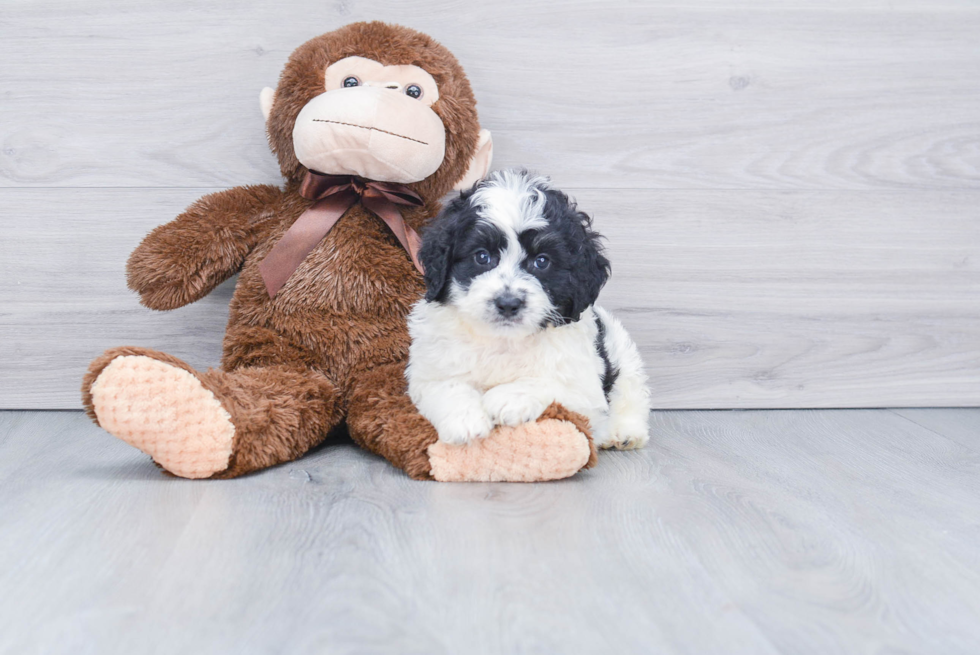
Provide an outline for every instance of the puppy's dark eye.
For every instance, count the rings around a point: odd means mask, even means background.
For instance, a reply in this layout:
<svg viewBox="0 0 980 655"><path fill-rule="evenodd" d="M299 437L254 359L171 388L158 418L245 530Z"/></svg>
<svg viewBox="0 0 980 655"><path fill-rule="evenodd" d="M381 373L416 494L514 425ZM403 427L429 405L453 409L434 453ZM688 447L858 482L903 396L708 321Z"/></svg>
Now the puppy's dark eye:
<svg viewBox="0 0 980 655"><path fill-rule="evenodd" d="M355 87L359 86L359 79L353 76L347 76L343 81L343 87Z"/></svg>
<svg viewBox="0 0 980 655"><path fill-rule="evenodd" d="M405 92L408 96L413 98L418 99L422 96L423 91L419 86L415 84L411 84L406 88Z"/></svg>
<svg viewBox="0 0 980 655"><path fill-rule="evenodd" d="M549 257L546 255L538 255L533 262L533 267L537 270L541 271L545 270L549 267L551 262Z"/></svg>
<svg viewBox="0 0 980 655"><path fill-rule="evenodd" d="M486 249L482 249L477 251L474 255L474 259L477 264L481 266L486 266L490 264L491 260L490 254Z"/></svg>

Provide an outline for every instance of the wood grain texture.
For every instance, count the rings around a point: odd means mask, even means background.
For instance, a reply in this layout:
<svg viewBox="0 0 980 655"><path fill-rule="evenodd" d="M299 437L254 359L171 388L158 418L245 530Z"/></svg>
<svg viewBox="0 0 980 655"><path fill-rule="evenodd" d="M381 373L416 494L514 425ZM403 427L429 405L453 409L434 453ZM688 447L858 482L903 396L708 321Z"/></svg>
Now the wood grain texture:
<svg viewBox="0 0 980 655"><path fill-rule="evenodd" d="M434 35L457 55L472 78L484 125L495 133L498 165L528 165L552 174L561 185L630 188L980 188L980 87L974 82L980 66L980 7L970 2L752 2L563 2L558 12L552 3L517 0L474 4L448 0L312 3L299 1L198 3L152 0L125 3L50 1L5 4L0 43L0 85L0 186L223 186L274 181L278 174L265 142L257 98L262 87L274 84L289 52L306 39L354 20L381 19L407 24Z"/></svg>
<svg viewBox="0 0 980 655"><path fill-rule="evenodd" d="M905 408L891 411L920 426L942 435L976 452L980 452L980 412L973 408Z"/></svg>
<svg viewBox="0 0 980 655"><path fill-rule="evenodd" d="M824 3L716 0L644 2L540 2L376 1L324 3L136 0L7 2L0 20L0 257L0 408L77 408L78 381L89 360L106 347L129 344L158 347L202 367L217 364L231 282L197 305L162 315L143 310L123 285L124 260L142 236L206 192L241 184L279 181L257 106L258 90L274 83L289 52L308 37L357 19L383 19L410 25L433 34L455 52L472 78L483 123L495 133L497 166L524 165L541 170L577 197L608 236L616 275L601 300L623 318L640 344L652 378L658 408L980 405L980 233L980 47L980 6L969 0L833 0Z"/></svg>
<svg viewBox="0 0 980 655"><path fill-rule="evenodd" d="M103 433L78 412L0 414L0 653L269 652L310 653L783 653L823 655L882 652L970 655L980 649L980 561L977 548L976 509L980 500L980 459L977 452L885 410L843 411L654 412L652 445L634 453L601 453L597 468L565 481L545 484L448 484L413 482L381 460L343 442L333 443L291 465L228 482L168 479L140 453ZM980 421L980 409L946 417Z"/></svg>
<svg viewBox="0 0 980 655"><path fill-rule="evenodd" d="M665 408L976 405L980 398L980 279L974 259L980 247L979 192L809 192L572 190L581 207L596 214L596 225L606 236L615 272L599 301L623 320L641 348L651 378L655 406ZM9 226L5 242L10 257L0 260L0 275L9 283L0 289L0 327L7 336L0 344L0 406L8 408L79 408L78 384L89 360L115 345L142 345L173 353L199 367L216 365L233 282L226 283L205 300L174 312L153 312L138 306L137 297L125 289L124 262L146 231L173 216L208 189L65 189L57 190L0 190L0 215L23 216L42 204L46 213ZM922 216L940 211L943 221L923 223Z"/></svg>
<svg viewBox="0 0 980 655"><path fill-rule="evenodd" d="M655 408L923 406L980 405L980 278L975 263L980 247L979 195L973 192L837 192L659 191L615 193L592 191L577 193L582 207L596 206L596 225L607 235L614 276L599 301L622 318L643 352L650 376ZM934 221L922 220L931 214L942 218Z"/></svg>
<svg viewBox="0 0 980 655"><path fill-rule="evenodd" d="M136 190L63 189L57 190L5 190L0 193L0 216L12 218L4 236L4 256L0 261L0 328L5 338L0 343L0 408L81 408L80 384L89 361L109 347L122 344L157 346L202 368L218 365L233 281L225 283L200 302L171 312L153 312L138 305L138 297L126 288L125 265L129 253L155 225L169 220L208 190Z"/></svg>

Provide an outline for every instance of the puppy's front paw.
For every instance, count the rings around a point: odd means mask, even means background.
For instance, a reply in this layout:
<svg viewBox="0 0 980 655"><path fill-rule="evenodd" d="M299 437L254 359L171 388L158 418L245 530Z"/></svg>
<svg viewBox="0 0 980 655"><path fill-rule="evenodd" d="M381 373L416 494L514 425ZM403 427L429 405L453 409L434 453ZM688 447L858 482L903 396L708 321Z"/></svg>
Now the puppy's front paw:
<svg viewBox="0 0 980 655"><path fill-rule="evenodd" d="M504 384L490 389L483 395L483 407L495 425L516 426L537 419L546 408L546 404L531 395L517 388Z"/></svg>
<svg viewBox="0 0 980 655"><path fill-rule="evenodd" d="M461 408L451 416L443 421L437 427L439 441L453 445L462 445L489 435L493 428L493 423L481 406L477 406Z"/></svg>

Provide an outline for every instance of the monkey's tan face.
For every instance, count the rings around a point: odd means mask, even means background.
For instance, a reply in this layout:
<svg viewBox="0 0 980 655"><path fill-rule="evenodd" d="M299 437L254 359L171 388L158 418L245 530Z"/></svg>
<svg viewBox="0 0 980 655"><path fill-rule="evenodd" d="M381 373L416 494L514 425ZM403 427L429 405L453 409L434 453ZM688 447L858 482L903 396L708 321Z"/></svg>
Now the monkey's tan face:
<svg viewBox="0 0 980 655"><path fill-rule="evenodd" d="M328 174L355 175L378 181L409 183L421 181L436 171L445 157L445 130L442 120L430 107L439 99L439 89L431 75L421 68L413 65L385 66L373 60L355 56L334 62L326 70L324 92L306 104L296 119L293 132L294 152L300 163L309 169Z"/></svg>

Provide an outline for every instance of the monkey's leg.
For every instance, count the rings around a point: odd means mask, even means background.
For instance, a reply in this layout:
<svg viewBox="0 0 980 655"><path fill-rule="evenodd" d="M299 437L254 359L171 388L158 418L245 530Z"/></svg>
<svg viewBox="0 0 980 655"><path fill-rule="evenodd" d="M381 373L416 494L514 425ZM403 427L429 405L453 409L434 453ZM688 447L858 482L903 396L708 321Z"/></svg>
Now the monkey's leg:
<svg viewBox="0 0 980 655"><path fill-rule="evenodd" d="M595 448L589 435L586 418L555 405L550 406L538 421L511 428L498 428L486 438L465 446L450 446L437 442L436 432L429 422L418 413L408 396L403 363L393 363L358 372L352 383L352 391L349 398L347 422L351 437L363 447L384 457L416 479L432 479L444 481L543 481L567 477L595 464Z"/></svg>
<svg viewBox="0 0 980 655"><path fill-rule="evenodd" d="M147 453L165 470L184 478L233 477L295 459L324 440L330 430L342 419L343 411L339 390L322 374L296 365L273 365L244 367L232 371L210 370L200 374L181 361L163 353L141 348L118 348L109 351L93 362L83 384L83 401L90 416L108 432Z"/></svg>
<svg viewBox="0 0 980 655"><path fill-rule="evenodd" d="M347 427L351 436L361 447L380 455L415 479L431 479L427 447L437 440L436 432L430 423L418 413L407 394L407 383L404 376L404 363L398 362L356 371L351 382L352 389L348 397Z"/></svg>
<svg viewBox="0 0 980 655"><path fill-rule="evenodd" d="M583 469L591 468L597 462L596 449L591 438L588 419L553 402L537 420L513 427L498 426L488 437L462 446L455 446L437 442L428 447L432 478L446 482L489 481L532 482L566 478Z"/></svg>

